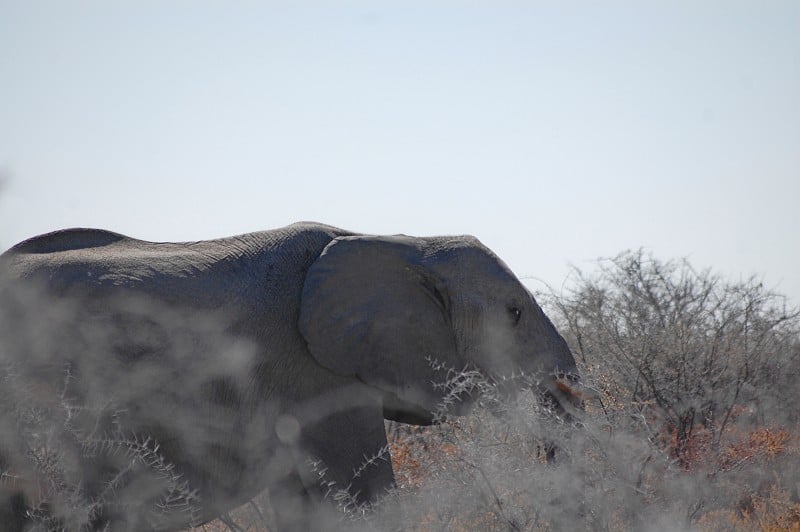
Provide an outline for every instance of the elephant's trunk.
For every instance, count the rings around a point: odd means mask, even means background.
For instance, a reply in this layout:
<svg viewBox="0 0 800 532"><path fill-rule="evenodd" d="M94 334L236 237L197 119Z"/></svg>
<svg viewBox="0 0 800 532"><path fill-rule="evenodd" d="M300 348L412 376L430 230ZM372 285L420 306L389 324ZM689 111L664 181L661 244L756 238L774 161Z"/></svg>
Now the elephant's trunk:
<svg viewBox="0 0 800 532"><path fill-rule="evenodd" d="M559 414L569 419L578 418L585 409L586 403L595 399L598 395L586 386L582 384L580 376L575 373L558 373L544 385L543 399Z"/></svg>

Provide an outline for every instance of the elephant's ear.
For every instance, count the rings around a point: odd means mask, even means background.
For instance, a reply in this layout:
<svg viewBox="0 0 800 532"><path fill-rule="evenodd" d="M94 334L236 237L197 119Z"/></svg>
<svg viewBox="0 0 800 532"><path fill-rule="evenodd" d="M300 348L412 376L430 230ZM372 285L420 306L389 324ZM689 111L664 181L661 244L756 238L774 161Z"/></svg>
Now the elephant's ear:
<svg viewBox="0 0 800 532"><path fill-rule="evenodd" d="M432 385L443 381L446 374L440 369L435 369L433 362L452 368L461 369L464 363L457 354L450 316L449 298L445 281L436 277L423 263L425 244L423 239L402 236L382 237L355 236L338 238L330 243L309 270L303 289L299 326L312 354L321 365L340 375L353 376L430 412L435 409L443 392Z"/></svg>

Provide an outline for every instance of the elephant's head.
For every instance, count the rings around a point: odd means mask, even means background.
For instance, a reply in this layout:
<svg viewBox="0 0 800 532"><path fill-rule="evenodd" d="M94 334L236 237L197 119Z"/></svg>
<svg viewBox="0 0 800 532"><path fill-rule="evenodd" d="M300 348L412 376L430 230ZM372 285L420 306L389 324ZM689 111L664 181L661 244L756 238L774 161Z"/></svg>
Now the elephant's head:
<svg viewBox="0 0 800 532"><path fill-rule="evenodd" d="M334 239L310 268L305 282L299 326L312 354L321 365L340 375L352 376L383 391L384 411L387 418L420 424L431 422L445 392L440 385L447 376L443 368L457 370L476 368L508 389L509 377L525 376L560 405L580 402L573 386L577 379L574 359L567 345L526 288L496 255L473 237L439 237L431 238L350 236ZM465 397L461 407L468 407L470 401Z"/></svg>

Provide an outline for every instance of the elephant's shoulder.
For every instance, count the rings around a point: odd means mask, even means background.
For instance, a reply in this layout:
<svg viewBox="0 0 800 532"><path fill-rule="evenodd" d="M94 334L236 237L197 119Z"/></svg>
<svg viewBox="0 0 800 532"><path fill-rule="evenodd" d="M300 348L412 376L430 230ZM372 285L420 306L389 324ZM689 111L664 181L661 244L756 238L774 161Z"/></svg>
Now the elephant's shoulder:
<svg viewBox="0 0 800 532"><path fill-rule="evenodd" d="M318 255L326 245L336 238L343 236L348 236L356 234L333 226L315 222L298 222L279 228L242 235L242 239L254 248L263 250L267 254L274 258L275 253L279 255L284 252L291 254L297 254L303 250Z"/></svg>
<svg viewBox="0 0 800 532"><path fill-rule="evenodd" d="M7 254L45 254L108 246L130 239L124 235L110 231L98 229L78 228L72 228L52 232L30 238L16 245L8 250Z"/></svg>
<svg viewBox="0 0 800 532"><path fill-rule="evenodd" d="M353 233L334 226L312 221L301 221L292 224L284 228L283 230L291 233L304 234L312 233L324 235L333 238L340 236L352 235Z"/></svg>

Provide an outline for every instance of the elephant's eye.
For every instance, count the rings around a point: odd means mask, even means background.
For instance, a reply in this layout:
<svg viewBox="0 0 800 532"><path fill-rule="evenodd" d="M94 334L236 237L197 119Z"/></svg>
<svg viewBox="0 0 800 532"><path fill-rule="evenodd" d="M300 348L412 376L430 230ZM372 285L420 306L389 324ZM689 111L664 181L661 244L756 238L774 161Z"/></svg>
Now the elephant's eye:
<svg viewBox="0 0 800 532"><path fill-rule="evenodd" d="M515 325L520 321L522 311L518 307L512 306L508 308L509 315L510 314Z"/></svg>

